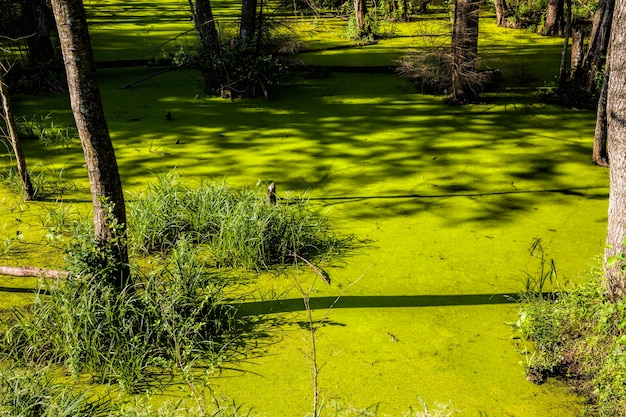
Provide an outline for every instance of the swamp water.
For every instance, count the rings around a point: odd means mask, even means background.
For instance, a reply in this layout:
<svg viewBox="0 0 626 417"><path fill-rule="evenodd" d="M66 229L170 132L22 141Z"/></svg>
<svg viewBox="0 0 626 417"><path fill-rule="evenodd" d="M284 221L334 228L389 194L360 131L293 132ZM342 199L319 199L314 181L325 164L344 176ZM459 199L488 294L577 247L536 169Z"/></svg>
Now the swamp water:
<svg viewBox="0 0 626 417"><path fill-rule="evenodd" d="M138 75L135 69L101 74L105 107L126 191L137 191L157 173L176 168L183 177L225 178L233 185L253 186L258 179L274 179L280 193L305 193L330 216L340 230L367 241L364 247L327 269L332 279L331 287L318 283L310 297L316 319L322 318L335 298L341 296L316 335L320 394L327 406L379 407L379 415L400 415L410 409L421 410L420 398L428 405L452 402L462 416L578 416L583 402L554 381L538 387L525 380L519 343L506 323L516 321L517 306L508 297L523 289L525 277L539 270L539 261L528 253L532 244L540 238L547 256L554 259L562 281L581 279L593 257L601 253L605 236L608 183L607 171L590 164L594 114L541 105L524 97L493 98L482 105L451 109L438 98L414 95L402 80L390 75L336 74L322 80L297 80L280 88L272 101L199 99L199 76L191 71L187 80L175 72L129 90L118 88ZM310 342L301 324L307 318L293 277L263 275L255 287L255 297L242 307L242 314L266 313L267 336L253 349L215 375L211 387L215 395L231 398L246 409L270 416L301 416L311 411ZM70 120L64 96L15 99L20 115L48 111ZM78 182L83 174L80 151L55 151L54 161ZM51 152L31 143L26 151L31 164L48 163ZM18 227L9 205L1 206L0 217L8 234ZM24 208L24 213L42 208L36 203ZM169 109L175 121L164 120ZM35 232L24 237L36 241Z"/></svg>

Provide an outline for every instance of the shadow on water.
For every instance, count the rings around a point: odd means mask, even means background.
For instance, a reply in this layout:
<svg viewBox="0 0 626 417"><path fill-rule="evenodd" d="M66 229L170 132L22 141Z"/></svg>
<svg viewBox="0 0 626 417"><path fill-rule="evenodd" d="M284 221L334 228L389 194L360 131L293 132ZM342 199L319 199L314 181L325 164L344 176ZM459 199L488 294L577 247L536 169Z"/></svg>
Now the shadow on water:
<svg viewBox="0 0 626 417"><path fill-rule="evenodd" d="M339 298L331 296L325 297L310 297L310 307L314 310L324 309L365 308L399 308L422 307L459 306L488 305L507 304L515 303L516 294L510 293L492 294L470 294L448 295L406 295L384 296L377 295L371 296L344 296ZM291 298L281 300L246 302L241 304L239 308L239 315L244 317L267 313L284 313L304 311L305 307L302 298Z"/></svg>

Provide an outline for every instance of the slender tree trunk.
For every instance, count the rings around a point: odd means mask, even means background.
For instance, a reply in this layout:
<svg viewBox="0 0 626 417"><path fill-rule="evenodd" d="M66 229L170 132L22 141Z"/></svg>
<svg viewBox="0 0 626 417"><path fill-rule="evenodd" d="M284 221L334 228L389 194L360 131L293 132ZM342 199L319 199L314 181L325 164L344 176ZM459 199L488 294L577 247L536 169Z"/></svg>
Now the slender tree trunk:
<svg viewBox="0 0 626 417"><path fill-rule="evenodd" d="M584 31L580 28L576 27L571 30L572 38L571 56L570 63L570 74L575 74L578 68L582 65L584 53Z"/></svg>
<svg viewBox="0 0 626 417"><path fill-rule="evenodd" d="M563 32L564 8L564 0L548 0L548 5L547 9L546 20L544 29L543 34L549 36L561 36Z"/></svg>
<svg viewBox="0 0 626 417"><path fill-rule="evenodd" d="M566 61L567 61L569 41L571 36L572 9L571 4L571 0L565 0L566 8L565 12L566 18L566 31L561 56L560 68L559 77L559 84L562 85L566 80L568 74Z"/></svg>
<svg viewBox="0 0 626 417"><path fill-rule="evenodd" d="M609 72L605 71L602 84L598 105L593 147L592 160L594 164L605 167L609 167L609 160L607 150L607 96Z"/></svg>
<svg viewBox="0 0 626 417"><path fill-rule="evenodd" d="M28 172L25 157L22 149L17 127L15 121L9 94L7 86L4 81L4 77L2 71L0 71L0 94L2 102L3 113L8 132L16 159L18 172L24 191L24 199L28 201L34 199L35 192Z"/></svg>
<svg viewBox="0 0 626 417"><path fill-rule="evenodd" d="M244 45L251 42L255 40L256 23L257 15L257 0L243 0L242 3L241 14L240 31L239 35L240 39Z"/></svg>
<svg viewBox="0 0 626 417"><path fill-rule="evenodd" d="M507 7L506 0L494 0L494 4L496 15L497 25L500 27L505 27L506 25L507 13Z"/></svg>
<svg viewBox="0 0 626 417"><path fill-rule="evenodd" d="M369 35L369 30L367 27L366 17L367 15L367 6L365 0L354 0L355 20L355 37L358 39L365 37Z"/></svg>
<svg viewBox="0 0 626 417"><path fill-rule="evenodd" d="M456 0L454 22L452 37L452 45L453 61L451 77L451 94L448 101L453 104L463 104L478 101L478 92L473 86L472 77L476 76L476 64L478 53L479 9L481 0Z"/></svg>
<svg viewBox="0 0 626 417"><path fill-rule="evenodd" d="M626 233L626 65L626 31L620 30L612 30L607 64L609 73L607 99L607 126L608 138L607 142L610 165L610 186L608 220L607 243L605 254L605 263L607 258L616 254L626 252L626 248L623 243ZM605 269L605 283L607 294L613 299L624 298L626 287L626 277L619 264ZM617 28L622 28L626 26L626 2L620 1L615 6L612 27Z"/></svg>
<svg viewBox="0 0 626 417"><path fill-rule="evenodd" d="M199 42L199 55L201 62L202 71L205 78L205 90L210 95L219 95L224 87L228 84L227 79L227 75L221 62L221 44L218 31L212 11L210 0L188 0L191 11L194 24L198 34Z"/></svg>
<svg viewBox="0 0 626 417"><path fill-rule="evenodd" d="M83 149L90 183L94 213L95 236L99 243L113 248L117 269L114 284L121 288L127 284L130 277L126 239L126 214L124 197L117 164L104 113L99 88L97 82L96 69L82 0L51 0L55 17L66 70L71 106Z"/></svg>

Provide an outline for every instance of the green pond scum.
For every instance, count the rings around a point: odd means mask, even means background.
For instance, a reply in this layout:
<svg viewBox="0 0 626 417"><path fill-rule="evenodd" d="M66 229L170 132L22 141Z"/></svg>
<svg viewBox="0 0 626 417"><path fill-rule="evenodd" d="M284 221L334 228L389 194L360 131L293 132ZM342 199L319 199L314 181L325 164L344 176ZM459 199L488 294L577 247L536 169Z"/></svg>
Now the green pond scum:
<svg viewBox="0 0 626 417"><path fill-rule="evenodd" d="M142 192L159 174L175 170L185 181L226 180L234 187L251 187L270 178L276 183L278 195L303 195L331 220L336 230L365 242L362 247L324 269L332 279L329 286L319 281L309 294L313 317L324 322L315 333L320 396L329 411L333 403L358 409L377 408L379 415L399 416L424 404L452 403L460 416L573 417L581 414L585 401L556 380L537 386L525 380L523 358L506 322L515 322L518 308L511 298L524 288L524 279L541 267L528 250L538 238L557 267L561 281L578 281L603 249L607 219L608 170L590 164L595 113L541 104L534 95L536 87L553 81L558 65L561 41L519 31L497 29L487 14L482 42L491 66L502 67L505 77L500 89L483 95L483 104L449 107L440 97L417 95L407 81L393 74L331 73L326 78L310 79L298 73L271 91L271 99L226 100L204 96L202 75L194 69L178 68L126 89L119 88L158 71L154 67L104 68L98 72L106 116L127 196ZM251 348L211 374L209 395L229 399L258 416L306 416L312 405L310 333L306 331L307 315L295 279L309 279L310 271L296 276L262 272L251 286L238 314L258 317L265 330ZM62 268L64 254L45 216L62 216L68 209L83 217L90 214L90 195L79 141L63 146L45 146L37 140L23 143L29 166L60 172L74 186L36 202L22 202L6 181L0 182L0 264ZM171 14L167 8L186 7L182 2L163 2L157 10L172 17L166 26L144 19L145 9L118 1L86 2L94 22L92 33L96 57L101 61L138 57L190 26L185 13ZM308 52L301 57L304 62L329 65L389 65L416 41L408 37L350 50ZM73 124L66 92L46 95L13 97L17 116L50 115L56 125ZM0 311L6 320L13 310L33 302L36 280L0 278ZM174 385L151 397L155 403L192 397L187 384ZM0 169L5 173L14 161L5 148L0 148ZM116 9L116 18L98 6ZM398 31L415 31L398 23Z"/></svg>

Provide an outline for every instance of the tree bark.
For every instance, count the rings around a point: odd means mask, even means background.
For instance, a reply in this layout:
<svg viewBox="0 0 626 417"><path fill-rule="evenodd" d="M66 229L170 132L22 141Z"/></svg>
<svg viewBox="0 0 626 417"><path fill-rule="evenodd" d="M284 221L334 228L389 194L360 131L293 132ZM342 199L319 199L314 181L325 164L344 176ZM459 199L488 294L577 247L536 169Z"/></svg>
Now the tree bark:
<svg viewBox="0 0 626 417"><path fill-rule="evenodd" d="M564 41L561 56L559 76L559 84L561 87L566 80L568 74L566 61L567 61L569 41L571 36L572 10L572 4L571 0L565 0L566 8L565 12L566 18L566 27Z"/></svg>
<svg viewBox="0 0 626 417"><path fill-rule="evenodd" d="M205 91L210 95L219 95L224 87L227 83L227 77L223 67L220 63L221 49L221 44L214 17L212 11L210 0L188 0L194 24L198 34L199 42L199 55L201 62L201 66L205 81Z"/></svg>
<svg viewBox="0 0 626 417"><path fill-rule="evenodd" d="M607 258L626 251L623 242L626 232L626 65L626 32L621 30L612 30L608 58L608 69L609 73L607 99L607 142L610 165L610 186L607 237L605 253L605 285L608 296L614 300L624 297L626 288L625 275L618 264L611 267L606 267ZM615 6L612 27L617 28L623 28L626 24L626 2L620 1Z"/></svg>
<svg viewBox="0 0 626 417"><path fill-rule="evenodd" d="M494 4L496 15L497 25L500 27L505 27L506 25L507 13L507 9L506 0L494 0Z"/></svg>
<svg viewBox="0 0 626 417"><path fill-rule="evenodd" d="M7 85L5 83L2 71L0 71L0 94L2 102L3 113L9 136L16 160L18 172L24 192L24 199L27 201L33 200L35 196L35 192L28 171L26 162L18 132L13 112Z"/></svg>
<svg viewBox="0 0 626 417"><path fill-rule="evenodd" d="M37 65L49 63L55 59L55 51L51 40L48 19L48 15L49 11L44 0L26 0L24 3L24 18L28 25L32 27L32 32L27 34L26 40L29 50L29 60L31 65Z"/></svg>
<svg viewBox="0 0 626 417"><path fill-rule="evenodd" d="M121 288L127 284L130 277L126 236L126 214L124 197L117 164L104 113L99 88L97 82L96 69L82 0L51 0L66 70L71 106L81 142L87 167L94 210L94 227L96 240L102 245L110 246L117 264L114 284Z"/></svg>
<svg viewBox="0 0 626 417"><path fill-rule="evenodd" d="M598 103L596 123L594 135L592 158L592 162L597 165L605 167L609 167L609 160L607 150L607 95L609 72L605 71Z"/></svg>
<svg viewBox="0 0 626 417"><path fill-rule="evenodd" d="M8 266L0 266L0 275L12 276L21 277L38 277L50 279L55 279L64 278L68 275L67 271L53 270L35 267L27 266L14 267Z"/></svg>
<svg viewBox="0 0 626 417"><path fill-rule="evenodd" d="M608 49L608 45L611 32L613 13L615 5L615 0L600 0L595 13L588 47L580 67L577 71L576 77L582 81L582 87L587 91L593 91L596 85L596 78L602 69Z"/></svg>
<svg viewBox="0 0 626 417"><path fill-rule="evenodd" d="M355 24L355 37L358 39L363 38L369 35L369 30L367 27L366 17L367 15L367 6L365 0L354 0Z"/></svg>
<svg viewBox="0 0 626 417"><path fill-rule="evenodd" d="M571 49L570 70L570 74L575 74L575 73L582 63L584 54L584 32L581 28L575 27L571 29L572 44Z"/></svg>
<svg viewBox="0 0 626 417"><path fill-rule="evenodd" d="M548 36L561 36L563 33L564 7L564 0L549 0L548 3L545 26L543 33Z"/></svg>
<svg viewBox="0 0 626 417"><path fill-rule="evenodd" d="M250 42L254 41L255 37L257 12L257 0L243 0L242 3L241 14L240 31L239 35L240 39L244 45Z"/></svg>
<svg viewBox="0 0 626 417"><path fill-rule="evenodd" d="M452 37L452 46L453 62L451 74L451 94L448 101L453 104L462 104L478 101L478 91L473 86L472 77L476 76L476 63L478 56L478 41L480 0L456 0L455 7L454 23Z"/></svg>

